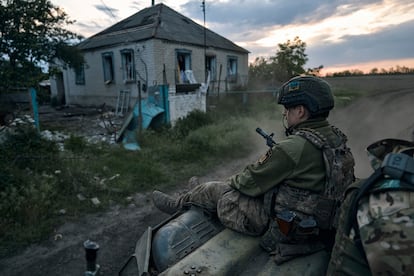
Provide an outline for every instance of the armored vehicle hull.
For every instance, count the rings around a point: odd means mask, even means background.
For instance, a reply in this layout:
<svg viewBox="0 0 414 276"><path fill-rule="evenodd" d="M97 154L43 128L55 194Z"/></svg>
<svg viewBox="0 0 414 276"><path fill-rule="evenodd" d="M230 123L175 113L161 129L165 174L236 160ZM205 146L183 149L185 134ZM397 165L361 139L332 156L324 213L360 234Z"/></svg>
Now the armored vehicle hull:
<svg viewBox="0 0 414 276"><path fill-rule="evenodd" d="M320 251L311 255L294 259L277 266L269 254L260 247L260 237L248 236L223 227L215 216L197 206L192 206L177 213L153 228L149 227L137 242L134 254L128 260L121 270L119 275L163 275L167 276L186 275L282 275L324 275L328 264L329 254L325 251Z"/></svg>

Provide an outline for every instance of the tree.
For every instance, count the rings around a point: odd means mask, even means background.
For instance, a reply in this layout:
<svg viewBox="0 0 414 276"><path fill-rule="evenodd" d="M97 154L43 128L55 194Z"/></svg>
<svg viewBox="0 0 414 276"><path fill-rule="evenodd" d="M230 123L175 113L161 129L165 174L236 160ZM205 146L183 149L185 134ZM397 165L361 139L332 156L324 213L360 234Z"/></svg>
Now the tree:
<svg viewBox="0 0 414 276"><path fill-rule="evenodd" d="M84 61L80 52L75 49L74 43L79 41L82 37L63 28L75 22L69 20L67 14L61 9L53 4L48 0L0 0L0 35L1 39L0 44L0 86L6 91L13 87L27 87L33 85L40 80L44 76L40 69L42 64L46 64L55 58L61 59L65 63L74 68L77 68L82 65Z"/></svg>
<svg viewBox="0 0 414 276"><path fill-rule="evenodd" d="M277 52L275 57L270 58L273 64L275 75L281 81L286 81L291 78L298 75L305 73L305 69L303 67L306 63L308 61L307 54L305 54L306 47L306 43L301 40L297 35L293 41L289 40L285 43L278 44L279 49Z"/></svg>
<svg viewBox="0 0 414 276"><path fill-rule="evenodd" d="M266 86L267 84L271 85L273 83L268 83L271 82L274 78L273 73L269 64L268 60L267 60L263 57L256 57L255 61L249 65L249 85L252 87L262 86Z"/></svg>
<svg viewBox="0 0 414 276"><path fill-rule="evenodd" d="M323 65L320 65L320 66L313 68L308 68L306 72L307 75L312 75L318 77L320 77L320 71L324 68Z"/></svg>
<svg viewBox="0 0 414 276"><path fill-rule="evenodd" d="M289 40L284 43L278 44L278 49L275 56L272 56L267 59L263 57L259 57L255 59L254 63L250 64L249 69L249 84L254 86L260 83L267 85L274 85L278 82L284 82L295 76L302 74L306 72L311 72L315 74L319 74L319 70L323 68L323 64L317 68L309 69L305 72L304 66L308 60L307 55L305 52L306 48L306 43L302 41L299 37L295 37L293 41Z"/></svg>

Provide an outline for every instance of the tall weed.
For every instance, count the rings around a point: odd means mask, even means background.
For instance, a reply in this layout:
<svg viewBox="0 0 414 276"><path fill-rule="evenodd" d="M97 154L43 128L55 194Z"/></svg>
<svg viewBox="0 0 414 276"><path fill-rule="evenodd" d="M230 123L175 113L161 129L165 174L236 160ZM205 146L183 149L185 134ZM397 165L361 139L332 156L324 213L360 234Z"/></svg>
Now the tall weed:
<svg viewBox="0 0 414 276"><path fill-rule="evenodd" d="M254 105L244 106L233 101L217 106L214 112L194 111L184 118L180 119L174 127L166 126L160 130L146 130L139 135L140 151L126 151L120 145L112 146L104 144L95 145L89 144L83 139L72 135L64 144L64 151L60 151L56 143L44 140L31 128L19 130L0 144L0 257L9 254L14 250L29 243L43 238L52 231L54 226L61 223L62 218L75 218L89 212L99 211L114 203L124 203L126 197L134 193L148 191L158 187L172 188L182 183L186 183L191 176L204 174L220 163L236 158L244 156L256 148L251 145L258 139L254 129L262 123L261 119L274 120L276 114L280 113L275 102L265 99L261 101L256 101ZM102 203L97 206L90 201L95 197Z"/></svg>

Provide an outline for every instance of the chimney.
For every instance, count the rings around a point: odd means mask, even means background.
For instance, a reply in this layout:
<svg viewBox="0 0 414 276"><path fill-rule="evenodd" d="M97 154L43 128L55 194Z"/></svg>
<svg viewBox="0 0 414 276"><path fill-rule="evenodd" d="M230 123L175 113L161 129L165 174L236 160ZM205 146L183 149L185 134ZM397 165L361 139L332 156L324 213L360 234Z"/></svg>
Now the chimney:
<svg viewBox="0 0 414 276"><path fill-rule="evenodd" d="M152 0L152 6L156 5L155 4L155 2L154 4L155 0Z"/></svg>

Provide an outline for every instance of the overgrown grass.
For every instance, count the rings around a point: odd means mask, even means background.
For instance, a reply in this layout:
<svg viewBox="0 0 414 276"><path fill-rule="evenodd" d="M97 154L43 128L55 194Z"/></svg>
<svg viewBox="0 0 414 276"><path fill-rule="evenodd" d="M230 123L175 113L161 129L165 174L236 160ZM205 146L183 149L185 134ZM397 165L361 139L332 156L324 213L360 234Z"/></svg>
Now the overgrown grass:
<svg viewBox="0 0 414 276"><path fill-rule="evenodd" d="M78 217L86 213L103 210L113 203L126 203L126 197L134 193L149 191L155 188L172 188L182 183L186 183L191 176L205 174L216 165L248 154L254 147L250 147L250 141L255 132L245 130L255 119L274 113L277 106L274 102L270 104L267 100L257 102L254 106L245 107L235 104L230 98L222 101L222 106L217 106L214 112L205 113L197 111L191 113L184 119L179 120L173 128L165 127L161 130L146 130L139 138L141 151L127 151L118 145L112 146L104 144L96 145L88 144L81 137L72 136L64 143L65 151L60 151L56 143L45 140L31 127L21 127L7 137L4 143L0 143L0 257L12 254L30 243L44 239L50 235L54 228L65 220ZM96 206L90 200L95 197L102 203Z"/></svg>
<svg viewBox="0 0 414 276"><path fill-rule="evenodd" d="M365 94L363 91L353 90L345 88L336 88L332 90L335 98L335 106L337 107L341 107L345 106L349 104L353 101L362 96Z"/></svg>
<svg viewBox="0 0 414 276"><path fill-rule="evenodd" d="M64 144L65 151L60 151L56 143L42 139L32 127L20 127L0 144L0 258L11 254L31 243L42 240L49 236L55 227L64 221L88 213L103 210L115 203L123 204L127 202L126 198L134 193L148 191L158 188L172 189L179 184L186 183L191 176L205 174L215 166L231 159L243 157L256 148L250 141L258 139L254 129L266 121L277 124L282 110L273 97L263 97L245 105L239 96L221 98L213 110L206 112L194 111L185 118L179 120L173 128L167 126L157 130L148 129L139 137L140 151L128 151L118 145L114 146L103 144L95 145L89 144L81 137L71 136ZM336 99L347 96L353 99L360 94L347 91L335 91ZM95 197L102 203L96 206L90 200ZM340 104L346 104L347 100Z"/></svg>

